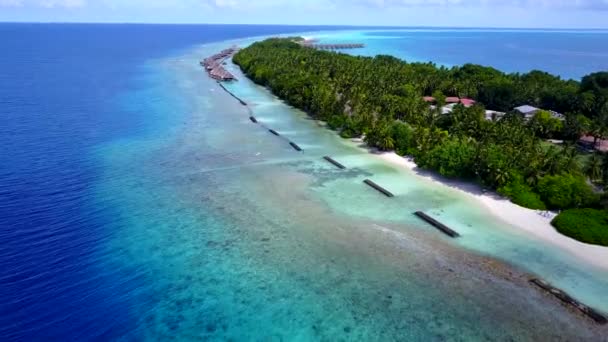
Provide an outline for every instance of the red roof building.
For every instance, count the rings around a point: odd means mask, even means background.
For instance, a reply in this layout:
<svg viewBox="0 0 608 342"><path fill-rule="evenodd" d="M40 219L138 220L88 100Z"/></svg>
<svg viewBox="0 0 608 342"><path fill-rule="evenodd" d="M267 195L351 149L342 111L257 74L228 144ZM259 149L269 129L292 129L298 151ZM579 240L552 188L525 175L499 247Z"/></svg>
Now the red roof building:
<svg viewBox="0 0 608 342"><path fill-rule="evenodd" d="M457 97L446 97L445 102L449 104L450 103L459 103L460 101L461 100Z"/></svg>
<svg viewBox="0 0 608 342"><path fill-rule="evenodd" d="M435 98L430 96L425 96L424 98L423 96L423 100L426 102L430 102L429 103L435 102Z"/></svg>
<svg viewBox="0 0 608 342"><path fill-rule="evenodd" d="M473 106L476 102L477 101L467 98L462 98L461 100L460 98L460 103L467 107Z"/></svg>

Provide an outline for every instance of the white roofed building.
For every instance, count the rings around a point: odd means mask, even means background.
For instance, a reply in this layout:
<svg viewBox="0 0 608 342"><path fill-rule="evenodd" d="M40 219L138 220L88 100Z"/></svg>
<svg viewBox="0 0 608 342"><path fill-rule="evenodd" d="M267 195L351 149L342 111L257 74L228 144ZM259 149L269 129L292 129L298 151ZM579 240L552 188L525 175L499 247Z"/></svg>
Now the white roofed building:
<svg viewBox="0 0 608 342"><path fill-rule="evenodd" d="M538 112L542 110L543 109L538 108L528 105L524 105L515 108L513 109L523 114L525 120L529 120L533 118ZM554 118L560 120L565 120L565 115L562 114L554 111L549 110L550 115Z"/></svg>
<svg viewBox="0 0 608 342"><path fill-rule="evenodd" d="M528 105L524 105L514 108L514 109L519 112L523 114L525 119L528 120L532 118L537 113L541 110L541 109Z"/></svg>

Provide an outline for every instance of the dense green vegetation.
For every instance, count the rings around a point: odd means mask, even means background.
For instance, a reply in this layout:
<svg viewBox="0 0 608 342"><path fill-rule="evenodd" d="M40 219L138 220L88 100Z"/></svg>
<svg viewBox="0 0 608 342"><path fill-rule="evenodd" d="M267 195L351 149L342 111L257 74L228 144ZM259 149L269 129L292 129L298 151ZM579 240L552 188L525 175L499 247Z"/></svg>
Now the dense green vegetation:
<svg viewBox="0 0 608 342"><path fill-rule="evenodd" d="M537 210L546 210L547 208L545 204L541 199L540 195L534 192L532 188L527 184L524 181L521 177L516 177L507 184L502 187L498 188L498 192L502 195L510 198L512 202L524 207Z"/></svg>
<svg viewBox="0 0 608 342"><path fill-rule="evenodd" d="M599 245L608 246L608 211L604 210L584 209L571 209L563 212L552 221L553 225L563 234L584 242Z"/></svg>
<svg viewBox="0 0 608 342"><path fill-rule="evenodd" d="M608 137L608 72L589 74L581 82L567 80L539 71L522 74L506 74L492 68L469 64L452 68L438 67L430 63L408 63L390 56L360 57L305 48L287 39L270 39L241 50L233 59L252 80L269 88L288 103L307 112L316 119L327 121L330 128L337 130L344 137L364 136L368 145L383 150L394 150L399 154L412 156L420 167L435 170L444 176L473 180L498 191L520 205L536 209L600 208L600 196L592 188L590 180L599 187L608 183L608 156L596 154L587 158L583 165L575 143L583 133L602 139ZM451 113L443 114L441 110L447 96L472 97L479 103L469 108L457 104ZM530 104L544 109L528 120L510 109L523 104ZM499 119L486 120L485 107L508 113ZM565 139L565 146L546 145L544 138ZM424 102L423 97L431 95L437 100L434 108ZM548 110L566 113L566 120L558 120Z"/></svg>

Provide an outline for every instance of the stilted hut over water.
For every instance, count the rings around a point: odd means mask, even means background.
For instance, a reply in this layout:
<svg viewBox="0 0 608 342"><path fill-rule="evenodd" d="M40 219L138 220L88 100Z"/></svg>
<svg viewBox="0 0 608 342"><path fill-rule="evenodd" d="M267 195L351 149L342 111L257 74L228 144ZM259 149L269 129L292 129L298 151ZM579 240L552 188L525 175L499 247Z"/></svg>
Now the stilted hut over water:
<svg viewBox="0 0 608 342"><path fill-rule="evenodd" d="M223 50L219 53L209 57L200 62L201 66L203 66L212 78L221 81L227 81L236 80L236 78L229 72L222 65L225 60L229 58L238 51L238 48L235 46L228 49Z"/></svg>

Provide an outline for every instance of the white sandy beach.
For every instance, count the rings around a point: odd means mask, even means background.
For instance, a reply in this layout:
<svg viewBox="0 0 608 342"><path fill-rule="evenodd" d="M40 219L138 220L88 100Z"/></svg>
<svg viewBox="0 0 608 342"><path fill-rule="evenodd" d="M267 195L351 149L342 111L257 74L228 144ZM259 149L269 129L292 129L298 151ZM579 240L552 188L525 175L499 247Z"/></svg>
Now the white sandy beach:
<svg viewBox="0 0 608 342"><path fill-rule="evenodd" d="M507 223L512 227L528 234L532 237L554 245L570 253L585 262L608 270L608 247L599 246L582 243L559 233L550 223L555 214L553 213L546 217L542 216L540 212L519 206L493 192L484 192L477 184L454 180L448 180L434 173L419 169L413 161L400 156L393 152L374 154L387 162L410 170L426 180L449 187L475 198L490 210L492 214Z"/></svg>

